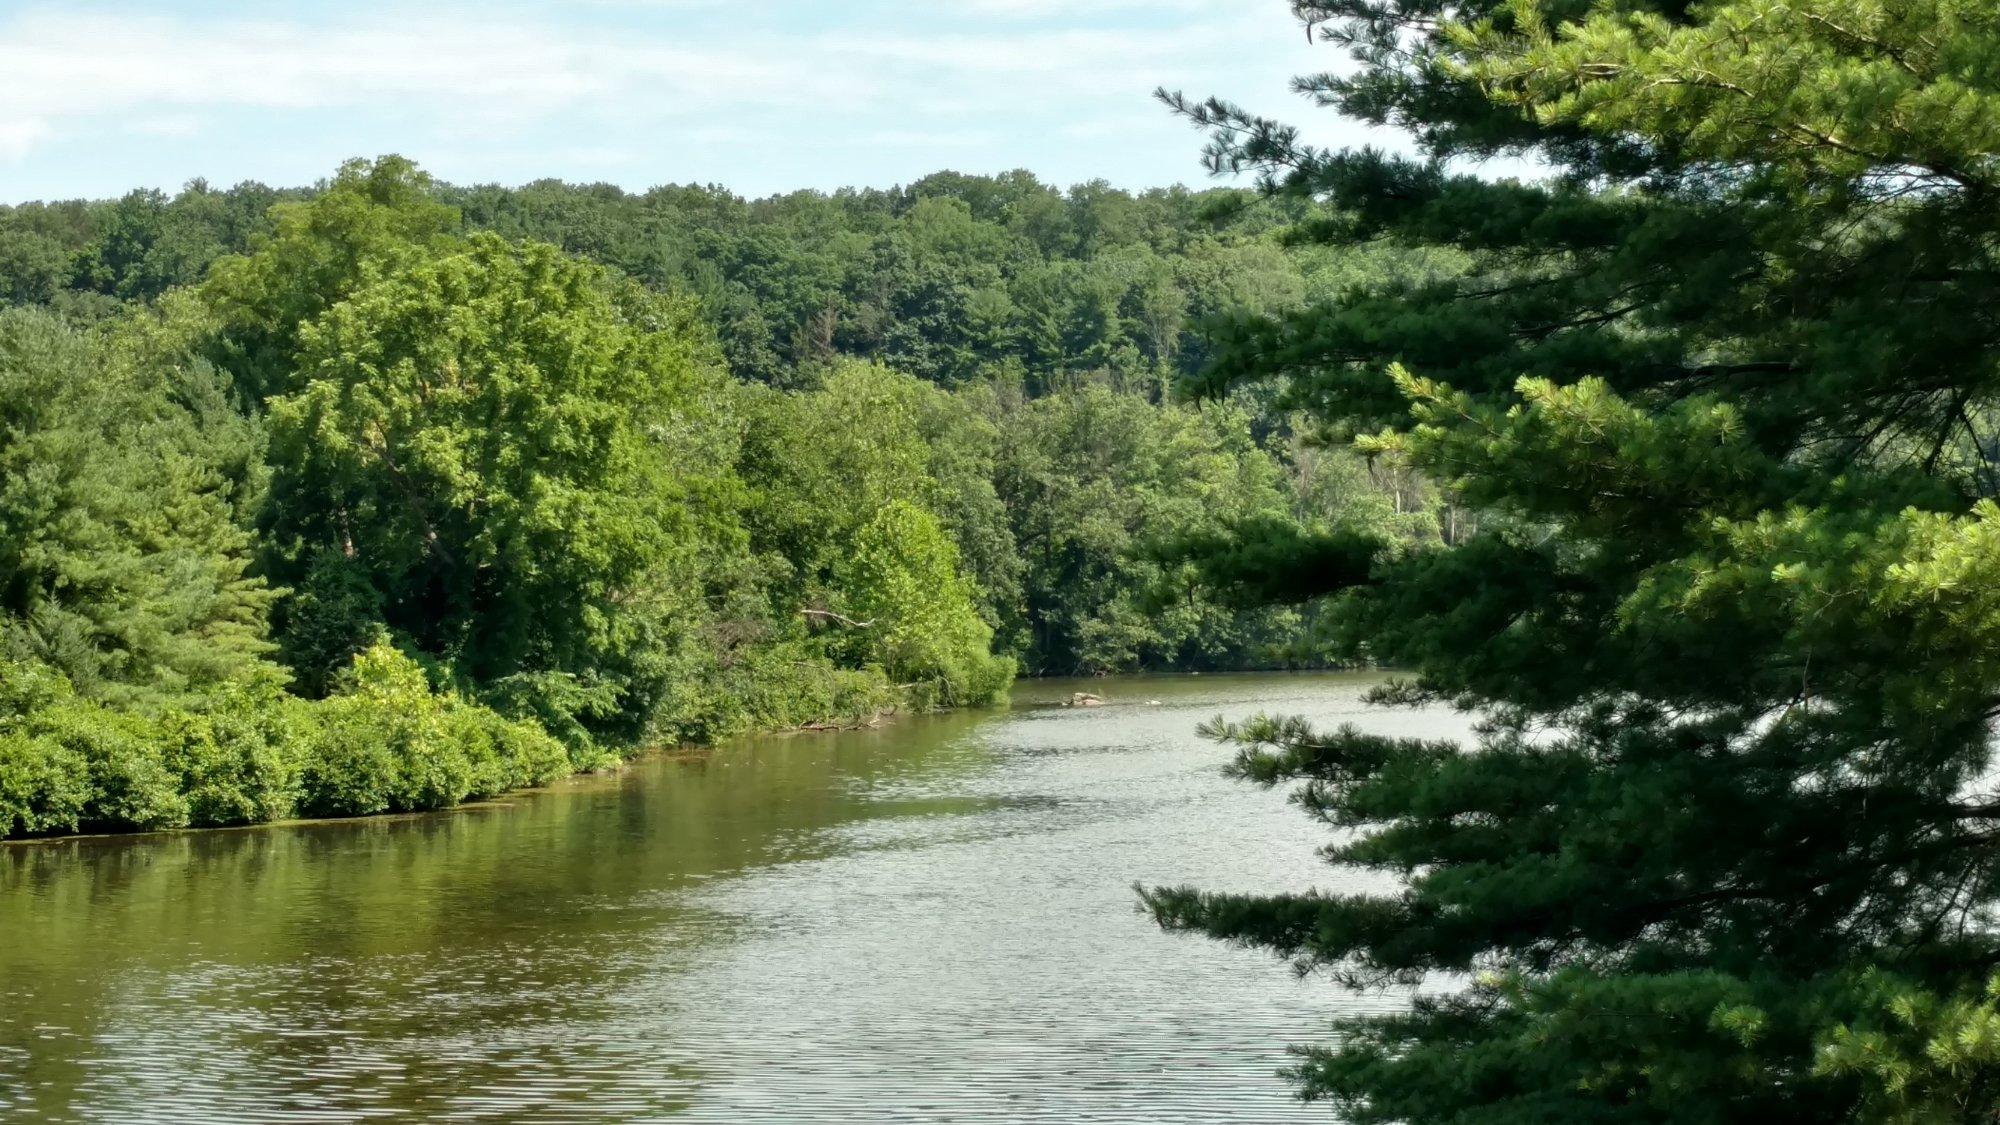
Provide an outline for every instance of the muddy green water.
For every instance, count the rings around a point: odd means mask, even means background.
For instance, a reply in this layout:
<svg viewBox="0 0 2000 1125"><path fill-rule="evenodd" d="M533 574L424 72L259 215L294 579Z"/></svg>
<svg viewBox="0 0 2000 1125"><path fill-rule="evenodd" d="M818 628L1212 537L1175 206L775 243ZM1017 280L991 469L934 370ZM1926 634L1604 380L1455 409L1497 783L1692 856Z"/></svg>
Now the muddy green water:
<svg viewBox="0 0 2000 1125"><path fill-rule="evenodd" d="M749 740L692 763L660 759L487 806L423 817L0 847L0 1119L28 1121L959 1121L1276 1122L1328 1120L1324 1110L1295 1103L1278 1077L1285 1042L1316 1038L1334 1010L1398 1000L1347 997L1324 983L1298 981L1268 956L1161 933L1134 910L1134 881L1254 890L1352 886L1353 877L1314 860L1323 836L1278 794L1222 779L1226 751L1194 736L1199 719L1273 710L1415 733L1445 733L1451 718L1379 712L1360 705L1363 677L1216 676L1023 683L1010 710L904 721L873 732ZM1111 705L1082 711L1044 705L1081 685L1106 694Z"/></svg>

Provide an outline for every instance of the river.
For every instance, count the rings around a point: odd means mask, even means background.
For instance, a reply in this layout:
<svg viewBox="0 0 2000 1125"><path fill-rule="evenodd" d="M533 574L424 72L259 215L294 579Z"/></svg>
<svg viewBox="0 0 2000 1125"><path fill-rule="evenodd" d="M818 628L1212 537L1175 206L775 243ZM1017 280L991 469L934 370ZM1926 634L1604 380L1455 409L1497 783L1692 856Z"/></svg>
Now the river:
<svg viewBox="0 0 2000 1125"><path fill-rule="evenodd" d="M1326 837L1282 796L1219 776L1228 752L1194 735L1200 719L1274 711L1433 737L1461 729L1456 717L1365 708L1366 676L1255 675L1025 682L1008 710L906 719L871 731L749 739L696 758L651 757L621 772L433 816L0 846L0 1119L57 1122L587 1121L790 1122L1281 1122L1330 1120L1326 1109L1298 1104L1279 1077L1286 1043L1319 1038L1334 1012L1401 1002L1296 979L1270 955L1162 933L1135 909L1134 881L1253 891L1361 885L1313 856ZM1079 687L1105 694L1103 708L1050 707Z"/></svg>

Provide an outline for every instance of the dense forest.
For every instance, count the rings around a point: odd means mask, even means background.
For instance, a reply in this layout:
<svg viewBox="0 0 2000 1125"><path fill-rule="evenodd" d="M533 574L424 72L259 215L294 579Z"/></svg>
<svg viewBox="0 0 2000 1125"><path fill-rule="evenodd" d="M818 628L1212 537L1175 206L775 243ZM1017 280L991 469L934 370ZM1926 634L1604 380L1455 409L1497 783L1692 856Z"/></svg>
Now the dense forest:
<svg viewBox="0 0 2000 1125"><path fill-rule="evenodd" d="M1280 235L1301 217L1243 192L1054 190L1027 176L936 176L905 189L743 200L712 188L451 187L390 158L353 162L311 190L208 189L0 209L0 836L209 824L436 807L604 765L643 747L993 700L1016 674L1302 666L1325 662L1304 608L1242 606L1207 593L1175 550L1238 527L1374 528L1416 548L1460 534L1460 516L1394 458L1358 459L1256 396L1180 405L1168 388L1201 364L1198 325L1305 305L1386 268L1421 277L1456 269L1454 256L1289 247Z"/></svg>

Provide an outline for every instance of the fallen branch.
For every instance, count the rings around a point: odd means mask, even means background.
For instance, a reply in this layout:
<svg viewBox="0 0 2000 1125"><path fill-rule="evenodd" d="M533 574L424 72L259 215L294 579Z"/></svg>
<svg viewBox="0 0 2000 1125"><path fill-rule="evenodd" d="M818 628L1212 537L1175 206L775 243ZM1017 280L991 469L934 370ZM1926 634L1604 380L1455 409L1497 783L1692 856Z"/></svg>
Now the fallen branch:
<svg viewBox="0 0 2000 1125"><path fill-rule="evenodd" d="M793 732L804 733L845 732L879 729L887 719L894 717L896 713L894 707L882 712L878 712L867 718L833 722L813 722L791 728Z"/></svg>
<svg viewBox="0 0 2000 1125"><path fill-rule="evenodd" d="M800 611L802 616L817 619L834 621L851 628L862 629L872 628L875 624L874 620L866 621L857 621L835 612L827 610L807 608Z"/></svg>

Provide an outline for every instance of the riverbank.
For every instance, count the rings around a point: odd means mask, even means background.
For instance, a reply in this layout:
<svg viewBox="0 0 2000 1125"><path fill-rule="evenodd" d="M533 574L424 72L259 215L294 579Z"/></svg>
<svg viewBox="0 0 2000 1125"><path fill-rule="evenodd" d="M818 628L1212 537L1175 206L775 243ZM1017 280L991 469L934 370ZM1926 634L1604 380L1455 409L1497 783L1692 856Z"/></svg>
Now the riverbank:
<svg viewBox="0 0 2000 1125"><path fill-rule="evenodd" d="M0 716L14 711L26 720L0 726L0 844L173 831L208 831L381 816L415 815L485 803L581 775L615 771L644 756L688 753L696 744L614 751L580 733L560 742L533 719L511 719L452 693L433 690L422 668L395 648L379 645L358 655L342 692L322 700L303 700L278 691L232 694L201 711L170 709L151 715L113 708L76 694L61 677L29 671L0 679ZM907 709L908 700L870 712L864 726ZM799 732L841 729L850 725L818 722L787 729Z"/></svg>
<svg viewBox="0 0 2000 1125"><path fill-rule="evenodd" d="M1246 671L1197 673L1141 673L1115 677L1030 677L1014 680L1007 700L993 705L934 712L890 709L857 723L809 724L789 728L748 732L712 743L649 748L537 779L534 783L514 786L425 807L388 809L321 816L278 816L236 823L139 827L101 831L64 832L0 838L0 847L36 846L75 840L123 839L191 833L258 831L340 823L362 819L391 821L423 818L446 812L509 808L518 799L586 778L619 774L652 760L688 762L703 760L732 745L761 738L818 737L883 729L893 724L941 714L978 714L1018 707L1062 707L1078 694L1098 696L1104 706L1161 703L1154 695L1172 695L1205 678L1223 685L1233 680L1282 681L1290 677L1303 681L1335 673ZM373 731L388 745L395 733L378 728ZM0 741L0 777L5 773L5 743ZM405 693L404 707L417 706L418 695Z"/></svg>
<svg viewBox="0 0 2000 1125"><path fill-rule="evenodd" d="M1041 707L1083 683L1022 681L1008 710L905 716L874 730L730 739L689 760L651 754L614 773L582 777L449 813L88 840L0 853L0 1119L306 1122L330 1118L607 1120L637 1118L739 1124L1007 1118L1023 1125L1144 1116L1165 1125L1227 1119L1283 1125L1317 1119L1271 1074L1285 1062L1282 1044L1322 1025L1330 993L1301 985L1265 957L1163 935L1132 909L1133 880L1299 889L1325 880L1315 829L1278 795L1222 777L1227 753L1193 733L1208 716L1301 711L1320 721L1406 722L1358 704L1370 677L1208 675L1092 681L1106 708Z"/></svg>

